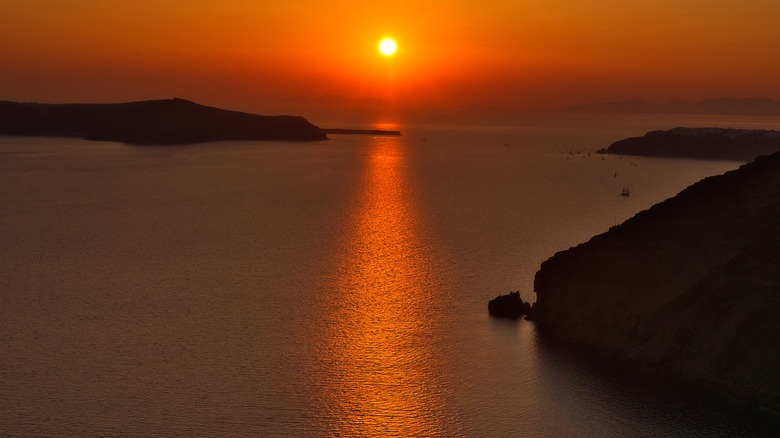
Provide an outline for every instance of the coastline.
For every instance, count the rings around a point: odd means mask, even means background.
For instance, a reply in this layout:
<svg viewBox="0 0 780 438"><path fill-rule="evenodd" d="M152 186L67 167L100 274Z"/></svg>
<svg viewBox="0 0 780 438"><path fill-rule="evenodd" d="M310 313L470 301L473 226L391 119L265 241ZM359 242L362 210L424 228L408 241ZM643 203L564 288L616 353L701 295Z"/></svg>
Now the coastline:
<svg viewBox="0 0 780 438"><path fill-rule="evenodd" d="M780 309L776 285L780 283L778 244L780 201L780 157L780 153L758 159L724 175L708 178L582 244L556 254L541 264L534 281L537 300L531 313L540 331L554 338L631 366L680 376L760 408L780 415L780 379L774 371L780 366L780 342L775 339L780 326L773 317Z"/></svg>

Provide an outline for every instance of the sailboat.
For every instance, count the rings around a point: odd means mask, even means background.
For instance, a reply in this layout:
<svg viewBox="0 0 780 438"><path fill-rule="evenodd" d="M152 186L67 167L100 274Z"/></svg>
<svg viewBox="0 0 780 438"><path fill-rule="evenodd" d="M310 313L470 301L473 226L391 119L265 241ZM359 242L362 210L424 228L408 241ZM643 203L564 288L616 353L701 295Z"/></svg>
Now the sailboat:
<svg viewBox="0 0 780 438"><path fill-rule="evenodd" d="M630 191L628 187L627 186L623 186L621 193L621 196L627 197L630 196Z"/></svg>

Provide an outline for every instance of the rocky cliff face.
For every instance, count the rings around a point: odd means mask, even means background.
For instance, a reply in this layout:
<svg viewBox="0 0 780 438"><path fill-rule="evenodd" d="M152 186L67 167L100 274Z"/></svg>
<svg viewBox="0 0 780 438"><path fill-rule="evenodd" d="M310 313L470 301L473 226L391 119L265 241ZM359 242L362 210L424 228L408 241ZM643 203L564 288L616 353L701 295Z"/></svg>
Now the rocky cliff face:
<svg viewBox="0 0 780 438"><path fill-rule="evenodd" d="M558 253L543 263L535 278L537 298L533 313L542 332L644 368L654 368L685 376L737 399L765 407L780 413L780 244L780 153L754 161L724 175L708 178L688 188L675 197L661 203L581 245Z"/></svg>

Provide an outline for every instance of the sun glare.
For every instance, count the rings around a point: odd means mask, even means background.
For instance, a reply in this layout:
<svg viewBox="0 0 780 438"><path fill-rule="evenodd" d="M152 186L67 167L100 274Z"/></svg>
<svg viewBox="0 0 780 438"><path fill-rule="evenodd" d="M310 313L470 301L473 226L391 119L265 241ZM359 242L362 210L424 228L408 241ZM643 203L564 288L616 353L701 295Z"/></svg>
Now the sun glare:
<svg viewBox="0 0 780 438"><path fill-rule="evenodd" d="M378 49L381 54L388 57L393 56L396 52L398 47L396 42L391 38L384 38L379 42Z"/></svg>

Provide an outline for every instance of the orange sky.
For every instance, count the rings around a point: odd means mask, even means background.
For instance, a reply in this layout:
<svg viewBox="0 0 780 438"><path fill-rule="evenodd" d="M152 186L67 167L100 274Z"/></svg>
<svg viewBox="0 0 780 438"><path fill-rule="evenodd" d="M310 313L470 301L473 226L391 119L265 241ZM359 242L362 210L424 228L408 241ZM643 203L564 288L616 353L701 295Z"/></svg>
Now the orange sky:
<svg viewBox="0 0 780 438"><path fill-rule="evenodd" d="M447 107L462 105L498 105L509 108L555 108L570 104L637 98L660 103L676 99L693 101L713 97L780 97L780 2L773 0L579 0L541 1L501 0L397 1L389 2L299 0L275 3L252 0L67 0L0 0L0 99L48 102L107 102L178 97L227 108L274 114L300 102L332 102L359 107L378 100L402 108ZM400 50L393 58L381 58L376 49L377 42L385 35L396 37Z"/></svg>

